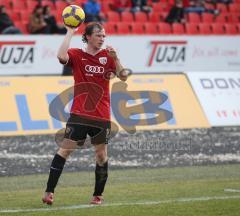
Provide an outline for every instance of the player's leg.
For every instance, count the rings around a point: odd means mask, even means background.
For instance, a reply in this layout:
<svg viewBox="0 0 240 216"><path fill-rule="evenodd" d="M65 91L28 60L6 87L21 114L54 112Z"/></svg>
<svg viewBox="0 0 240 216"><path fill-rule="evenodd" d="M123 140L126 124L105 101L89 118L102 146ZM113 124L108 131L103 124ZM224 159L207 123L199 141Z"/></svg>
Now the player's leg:
<svg viewBox="0 0 240 216"><path fill-rule="evenodd" d="M59 178L61 174L64 167L66 161L69 156L77 147L77 142L71 140L65 139L64 138L62 145L57 152L54 157L51 164L50 169L49 178L47 184L46 192L49 192L54 193L54 190L57 184Z"/></svg>
<svg viewBox="0 0 240 216"><path fill-rule="evenodd" d="M103 201L103 197L102 195L104 191L105 186L107 181L108 175L108 163L107 150L107 146L105 143L103 144L94 145L95 151L96 160L95 177L95 187L94 189L93 198L91 202L93 204L101 204Z"/></svg>
<svg viewBox="0 0 240 216"><path fill-rule="evenodd" d="M50 168L49 179L48 177L47 187L45 191L45 194L42 200L43 202L51 205L53 202L53 196L54 190L57 184L60 177L65 164L66 160L73 151L78 148L78 146L83 144L86 138L87 132L87 128L79 122L79 117L71 114L71 115L67 123L63 141L62 142L58 151L54 157L51 164Z"/></svg>
<svg viewBox="0 0 240 216"><path fill-rule="evenodd" d="M64 139L61 146L55 155L52 161L50 168L49 177L47 183L47 185L44 196L42 199L43 202L50 205L53 203L53 197L54 191L60 177L66 161L69 156L77 147L77 143L78 142L67 139Z"/></svg>
<svg viewBox="0 0 240 216"><path fill-rule="evenodd" d="M96 161L95 176L95 186L93 196L91 203L94 204L101 204L103 200L102 196L108 176L108 165L107 146L110 134L110 122L98 122L96 123L97 127L92 127L90 131L88 133L91 137L91 141L94 146L95 152Z"/></svg>

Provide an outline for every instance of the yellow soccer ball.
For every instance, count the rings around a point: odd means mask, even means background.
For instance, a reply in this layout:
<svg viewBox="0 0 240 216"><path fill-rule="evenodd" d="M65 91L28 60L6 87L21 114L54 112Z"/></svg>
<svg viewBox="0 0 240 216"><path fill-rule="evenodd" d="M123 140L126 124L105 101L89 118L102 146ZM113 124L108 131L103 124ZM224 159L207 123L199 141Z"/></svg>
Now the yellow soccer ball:
<svg viewBox="0 0 240 216"><path fill-rule="evenodd" d="M72 28L76 28L82 24L80 23L83 23L85 18L85 14L82 8L76 5L70 5L63 9L62 15L63 21L65 25Z"/></svg>

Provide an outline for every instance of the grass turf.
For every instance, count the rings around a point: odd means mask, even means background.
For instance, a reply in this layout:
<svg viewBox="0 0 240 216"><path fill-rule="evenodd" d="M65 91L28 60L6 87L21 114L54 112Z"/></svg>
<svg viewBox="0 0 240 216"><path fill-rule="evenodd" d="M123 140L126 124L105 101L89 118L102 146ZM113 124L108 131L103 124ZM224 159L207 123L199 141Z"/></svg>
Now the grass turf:
<svg viewBox="0 0 240 216"><path fill-rule="evenodd" d="M27 215L56 215L60 216L67 215L103 215L107 216L114 215L118 216L123 215L139 215L137 216L154 215L169 216L179 215L183 216L188 215L231 215L239 215L240 209L240 193L235 193L225 192L224 189L229 188L240 190L240 165L217 165L215 166L205 166L187 167L169 168L147 169L140 168L124 170L114 170L109 172L109 178L104 195L106 206L80 208L83 205L88 205L92 192L94 184L94 172L63 173L55 193L55 201L53 206L49 207L41 203L41 199L47 179L48 175L35 175L8 177L0 177L0 215L16 215L20 216ZM3 211L8 209L29 209L33 211L29 212L4 213ZM54 208L74 206L78 205L78 209L57 209L51 212L44 210ZM210 200L190 200L195 198L210 198ZM213 197L226 197L226 199L213 199ZM230 198L233 196L238 196L233 199ZM188 201L182 201L185 197ZM159 202L160 203L150 203L148 202ZM39 211L42 207L44 211ZM140 204L141 202L148 204Z"/></svg>

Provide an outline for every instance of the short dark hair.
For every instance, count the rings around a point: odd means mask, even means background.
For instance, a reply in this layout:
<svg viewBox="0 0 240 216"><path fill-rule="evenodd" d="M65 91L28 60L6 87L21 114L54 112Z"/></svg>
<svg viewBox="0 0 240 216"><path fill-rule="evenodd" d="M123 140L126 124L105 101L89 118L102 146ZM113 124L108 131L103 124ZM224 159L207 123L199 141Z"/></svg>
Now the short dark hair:
<svg viewBox="0 0 240 216"><path fill-rule="evenodd" d="M44 9L43 8L41 4L37 4L34 8L32 13L34 13L32 14L36 13L36 11L40 8Z"/></svg>
<svg viewBox="0 0 240 216"><path fill-rule="evenodd" d="M49 8L51 7L48 5L44 5L43 8L43 15L46 15L47 11L48 7Z"/></svg>
<svg viewBox="0 0 240 216"><path fill-rule="evenodd" d="M88 36L92 35L94 28L98 28L100 31L104 28L103 27L100 23L96 22L90 22L92 23L88 23L85 28L82 38L82 40L84 43L88 43L87 34Z"/></svg>

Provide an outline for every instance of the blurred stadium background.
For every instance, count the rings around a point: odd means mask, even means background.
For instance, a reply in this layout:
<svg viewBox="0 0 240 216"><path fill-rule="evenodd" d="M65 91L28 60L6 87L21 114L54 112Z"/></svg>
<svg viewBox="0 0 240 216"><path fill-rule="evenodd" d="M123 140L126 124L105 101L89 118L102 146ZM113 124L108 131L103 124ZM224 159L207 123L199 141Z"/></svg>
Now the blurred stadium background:
<svg viewBox="0 0 240 216"><path fill-rule="evenodd" d="M127 84L127 90L121 89L129 98L127 110L120 110L117 101L122 99L119 88L112 90L112 114L113 122L118 126L119 132L109 143L110 179L106 191L106 206L102 208L91 208L87 205L93 183L94 158L92 149L88 147L75 151L67 163L60 184L55 205L51 210L40 203L51 160L58 147L55 135L65 124L52 118L49 112L49 106L55 97L73 84L72 77L62 75L67 71L57 61L56 54L63 37L62 35L33 35L28 32L29 16L39 1L27 0L0 0L0 5L4 5L14 24L25 34L21 35L0 35L0 210L0 215L43 215L47 214L68 215L70 210L75 215L113 215L162 215L238 215L240 210L240 144L240 1L202 1L205 9L199 13L195 11L185 12L181 22L165 22L169 12L174 5L174 0L148 0L149 11L132 11L126 10L120 13L113 10L114 0L99 0L103 22L107 35L106 43L116 48L124 65L134 71ZM41 0L42 5L49 5L59 25L63 25L61 15L63 8L70 4L83 5L87 0L69 1L55 1ZM130 108L147 100L152 107L142 105L143 113L135 113L131 118L125 119L121 112L128 113ZM145 119L155 119L160 110L166 113L166 121L159 124L155 121L149 120L147 125L142 125L136 120ZM85 24L82 24L72 41L71 47L82 47L81 34ZM167 96L167 100L155 100L151 94L140 94L143 91L151 91L157 94L163 93ZM135 121L136 133L130 135L121 123L124 119L126 124L131 124ZM134 91L140 93L135 101L130 98ZM172 113L172 118L168 118L166 112ZM118 84L114 79L111 85Z"/></svg>

